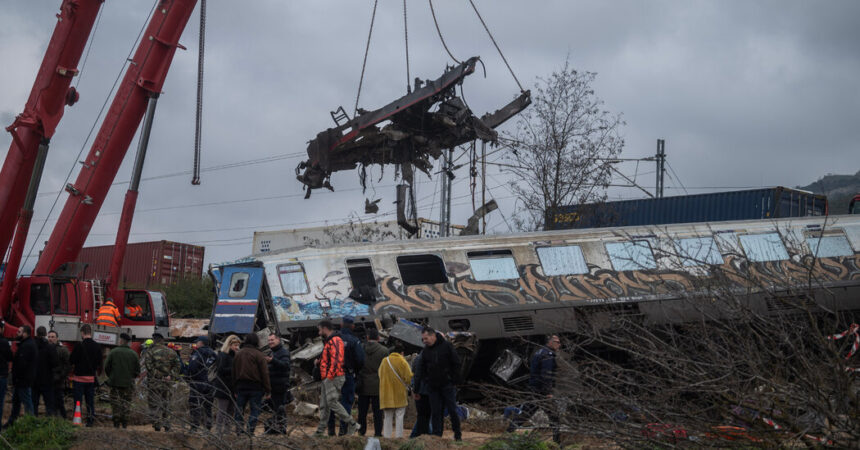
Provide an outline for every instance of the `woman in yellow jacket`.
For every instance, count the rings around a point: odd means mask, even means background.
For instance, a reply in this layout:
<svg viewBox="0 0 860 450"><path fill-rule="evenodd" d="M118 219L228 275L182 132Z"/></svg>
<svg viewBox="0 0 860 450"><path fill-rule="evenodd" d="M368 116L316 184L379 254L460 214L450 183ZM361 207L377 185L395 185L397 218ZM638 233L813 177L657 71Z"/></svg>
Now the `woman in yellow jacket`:
<svg viewBox="0 0 860 450"><path fill-rule="evenodd" d="M413 375L410 366L402 355L398 353L392 353L382 361L378 369L380 406L384 413L383 432L383 437L392 438L392 418L395 422L395 437L403 438L403 423L407 401L407 391Z"/></svg>

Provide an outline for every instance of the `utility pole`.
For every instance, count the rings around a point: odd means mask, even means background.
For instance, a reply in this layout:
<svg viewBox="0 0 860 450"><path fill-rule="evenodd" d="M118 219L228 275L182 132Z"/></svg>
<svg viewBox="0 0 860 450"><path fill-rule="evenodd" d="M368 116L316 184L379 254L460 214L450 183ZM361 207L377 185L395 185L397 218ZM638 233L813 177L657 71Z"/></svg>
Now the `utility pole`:
<svg viewBox="0 0 860 450"><path fill-rule="evenodd" d="M665 139L657 139L657 154L655 155L656 167L656 175L655 198L662 198L664 195L664 186L665 164Z"/></svg>
<svg viewBox="0 0 860 450"><path fill-rule="evenodd" d="M481 158L482 172L482 182L481 204L482 206L486 204L486 141L482 140L482 154ZM486 234L486 215L482 215L481 219L482 221L481 234Z"/></svg>
<svg viewBox="0 0 860 450"><path fill-rule="evenodd" d="M448 153L446 174L447 182L447 189L448 191L446 197L447 204L446 208L445 233L446 237L450 235L451 215L452 182L454 177L453 170L453 163L454 149L450 148Z"/></svg>
<svg viewBox="0 0 860 450"><path fill-rule="evenodd" d="M447 217L446 210L448 203L446 198L448 193L447 187L449 179L447 175L448 161L448 155L443 151L441 169L440 173L441 183L440 205L439 234L440 237L445 237L447 229L445 222Z"/></svg>

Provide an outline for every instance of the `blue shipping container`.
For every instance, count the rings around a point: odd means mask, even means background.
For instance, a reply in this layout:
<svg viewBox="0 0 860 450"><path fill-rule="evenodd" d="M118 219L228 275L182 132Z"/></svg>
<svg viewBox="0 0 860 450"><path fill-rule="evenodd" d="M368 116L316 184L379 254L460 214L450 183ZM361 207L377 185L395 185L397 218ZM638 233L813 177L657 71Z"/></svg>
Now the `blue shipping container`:
<svg viewBox="0 0 860 450"><path fill-rule="evenodd" d="M579 205L564 206L547 223L547 229L595 228L600 227L655 225L665 224L764 219L827 215L827 201L825 196L783 187L774 188L631 200Z"/></svg>

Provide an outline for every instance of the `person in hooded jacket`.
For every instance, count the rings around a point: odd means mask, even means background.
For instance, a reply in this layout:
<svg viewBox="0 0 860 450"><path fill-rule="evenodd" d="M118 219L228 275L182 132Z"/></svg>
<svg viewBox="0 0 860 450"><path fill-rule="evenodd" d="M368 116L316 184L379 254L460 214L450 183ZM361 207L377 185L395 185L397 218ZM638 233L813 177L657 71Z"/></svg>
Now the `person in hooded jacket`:
<svg viewBox="0 0 860 450"><path fill-rule="evenodd" d="M189 398L188 402L191 419L191 430L195 431L200 425L209 431L212 426L212 408L215 390L208 376L209 368L216 363L217 355L209 345L209 339L205 336L199 336L195 342L196 346L191 355L188 365L184 367L186 376L189 382Z"/></svg>
<svg viewBox="0 0 860 450"><path fill-rule="evenodd" d="M32 331L29 326L23 326L18 329L17 337L19 341L17 352L14 355L12 367L14 389L12 399L12 409L8 420L4 427L8 427L12 425L19 415L22 402L26 413L27 414L33 415L32 389L32 384L35 377L37 368L38 350L37 346L31 335Z"/></svg>
<svg viewBox="0 0 860 450"><path fill-rule="evenodd" d="M430 401L432 434L442 436L443 413L446 408L449 412L455 440L461 440L460 420L456 409L456 390L455 385L460 368L460 360L453 345L431 327L425 327L422 331L422 340L425 346L421 353L423 368L422 383L426 383Z"/></svg>
<svg viewBox="0 0 860 450"><path fill-rule="evenodd" d="M113 424L115 428L127 428L134 391L134 381L140 373L139 357L136 352L128 346L132 339L127 333L121 333L119 339L119 345L110 351L104 365L106 374L109 378L107 384L110 388L110 398Z"/></svg>
<svg viewBox="0 0 860 450"><path fill-rule="evenodd" d="M53 392L54 382L54 375L58 362L58 358L56 349L47 339L47 330L43 325L37 328L35 341L38 349L38 355L36 367L36 375L33 385L33 399L34 415L38 415L38 407L40 400L40 396L44 400L45 408L45 415L54 415L54 396Z"/></svg>
<svg viewBox="0 0 860 450"><path fill-rule="evenodd" d="M264 395L271 393L271 387L267 361L265 357L258 347L260 338L254 333L249 333L245 337L240 349L234 357L232 372L234 387L237 394L237 403L234 418L236 422L237 432L241 433L245 427L244 414L245 405L250 404L246 433L253 436L261 408Z"/></svg>
<svg viewBox="0 0 860 450"><path fill-rule="evenodd" d="M367 428L367 411L372 408L375 437L382 437L383 412L380 408L380 382L378 373L379 367L384 358L389 355L389 350L379 342L379 331L375 328L368 328L366 334L366 341L363 345L365 354L365 363L357 376L358 411L359 435L365 435Z"/></svg>
<svg viewBox="0 0 860 450"><path fill-rule="evenodd" d="M271 404L273 412L273 420L269 432L275 434L285 434L287 425L286 412L286 407L290 384L291 361L289 349L283 345L280 337L273 333L269 335L267 343L271 351L271 355L267 356L268 367L271 387Z"/></svg>
<svg viewBox="0 0 860 450"><path fill-rule="evenodd" d="M215 427L217 435L222 435L230 431L230 425L233 421L236 399L233 387L232 367L235 354L240 350L241 340L237 335L230 335L225 340L220 350L217 355L217 376L213 384L215 391L214 396L216 404L216 410Z"/></svg>

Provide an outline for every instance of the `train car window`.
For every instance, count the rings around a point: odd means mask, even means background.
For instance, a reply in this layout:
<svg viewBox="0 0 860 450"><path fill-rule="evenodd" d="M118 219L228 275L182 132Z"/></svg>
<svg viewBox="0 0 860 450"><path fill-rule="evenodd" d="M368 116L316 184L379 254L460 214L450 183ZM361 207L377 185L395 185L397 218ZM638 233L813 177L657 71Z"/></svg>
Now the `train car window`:
<svg viewBox="0 0 860 450"><path fill-rule="evenodd" d="M649 242L642 240L635 241L615 242L605 244L613 268L618 271L627 271L649 269L656 269L656 264Z"/></svg>
<svg viewBox="0 0 860 450"><path fill-rule="evenodd" d="M230 287L228 293L229 297L234 298L241 298L245 296L247 289L249 274L245 272L236 272L232 274L230 281Z"/></svg>
<svg viewBox="0 0 860 450"><path fill-rule="evenodd" d="M510 250L496 250L492 251L468 252L467 255L473 276L476 281L488 281L518 279L519 275L516 263Z"/></svg>
<svg viewBox="0 0 860 450"><path fill-rule="evenodd" d="M41 315L50 314L51 300L50 285L41 283L39 284L32 284L30 287L30 306L34 314Z"/></svg>
<svg viewBox="0 0 860 450"><path fill-rule="evenodd" d="M819 258L823 258L845 256L852 256L854 253L846 237L842 235L833 235L829 236L810 236L806 238L807 243L812 255Z"/></svg>
<svg viewBox="0 0 860 450"><path fill-rule="evenodd" d="M396 260L401 277L402 282L406 285L413 285L430 284L447 283L448 281L444 263L439 256L426 254L428 255L412 255L398 256Z"/></svg>
<svg viewBox="0 0 860 450"><path fill-rule="evenodd" d="M377 285L370 260L365 257L360 259L350 259L346 260L347 269L353 289L349 295L352 299L363 304L372 304L376 299Z"/></svg>
<svg viewBox="0 0 860 450"><path fill-rule="evenodd" d="M569 246L540 247L536 249L543 271L546 276L556 276L563 275L584 274L589 272L587 265L580 247L572 245Z"/></svg>
<svg viewBox="0 0 860 450"><path fill-rule="evenodd" d="M282 289L285 295L290 295L305 294L309 292L308 284L302 264L298 263L291 263L289 264L284 264L277 267Z"/></svg>
<svg viewBox="0 0 860 450"><path fill-rule="evenodd" d="M706 265L718 265L724 263L723 258L713 237L695 237L693 238L686 238L675 240L675 246L678 252L678 256L684 266L688 267Z"/></svg>
<svg viewBox="0 0 860 450"><path fill-rule="evenodd" d="M739 238L740 242L749 260L755 262L760 262L782 260L788 260L789 256L780 236L778 233L764 233L766 234L740 235Z"/></svg>

